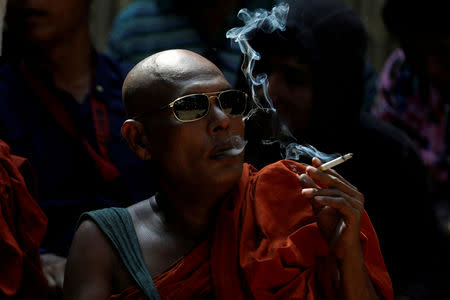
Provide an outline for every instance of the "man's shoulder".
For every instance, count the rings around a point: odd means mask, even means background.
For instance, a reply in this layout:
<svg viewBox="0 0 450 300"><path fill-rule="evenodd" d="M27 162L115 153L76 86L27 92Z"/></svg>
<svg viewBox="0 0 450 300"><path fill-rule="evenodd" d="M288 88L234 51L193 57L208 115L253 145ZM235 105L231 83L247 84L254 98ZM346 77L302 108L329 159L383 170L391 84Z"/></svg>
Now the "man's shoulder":
<svg viewBox="0 0 450 300"><path fill-rule="evenodd" d="M82 260L89 261L95 257L102 258L97 261L97 266L104 268L111 264L111 260L115 260L115 252L110 242L98 224L93 219L83 219L79 225L74 237L69 255L69 257L76 258L76 261ZM83 251L86 249L92 249L89 251Z"/></svg>
<svg viewBox="0 0 450 300"><path fill-rule="evenodd" d="M68 299L73 299L69 297L75 295L77 299L83 298L87 295L92 295L92 292L98 293L100 289L106 291L111 288L111 283L115 282L117 286L113 287L113 292L117 292L131 284L132 280L120 260L110 241L99 227L93 220L86 219L81 222L73 239L66 267L66 271L68 275L65 279L64 292L68 294Z"/></svg>

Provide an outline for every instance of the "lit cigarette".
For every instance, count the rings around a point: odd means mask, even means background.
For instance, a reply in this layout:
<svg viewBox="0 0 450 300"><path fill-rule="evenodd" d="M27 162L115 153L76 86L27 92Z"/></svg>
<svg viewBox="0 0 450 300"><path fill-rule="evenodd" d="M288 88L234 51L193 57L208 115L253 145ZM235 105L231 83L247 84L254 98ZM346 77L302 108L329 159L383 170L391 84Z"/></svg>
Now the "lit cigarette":
<svg viewBox="0 0 450 300"><path fill-rule="evenodd" d="M321 165L322 166L318 167L319 170L324 171L334 167L346 161L351 158L352 158L353 154L354 153L349 153L344 155L330 161Z"/></svg>

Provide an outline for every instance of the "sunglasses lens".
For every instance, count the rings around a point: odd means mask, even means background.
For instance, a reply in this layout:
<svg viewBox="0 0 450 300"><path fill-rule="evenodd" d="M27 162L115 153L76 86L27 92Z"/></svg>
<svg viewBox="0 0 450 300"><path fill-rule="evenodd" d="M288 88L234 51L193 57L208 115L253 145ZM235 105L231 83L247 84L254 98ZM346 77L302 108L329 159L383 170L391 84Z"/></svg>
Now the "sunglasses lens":
<svg viewBox="0 0 450 300"><path fill-rule="evenodd" d="M177 117L178 118L183 121L191 121L203 117L207 113L209 104L209 98L204 95L191 95L178 100L174 103L173 110Z"/></svg>
<svg viewBox="0 0 450 300"><path fill-rule="evenodd" d="M226 113L230 115L240 115L244 113L246 106L247 99L246 94L240 91L232 90L230 91L225 91L220 94L219 99L222 110Z"/></svg>

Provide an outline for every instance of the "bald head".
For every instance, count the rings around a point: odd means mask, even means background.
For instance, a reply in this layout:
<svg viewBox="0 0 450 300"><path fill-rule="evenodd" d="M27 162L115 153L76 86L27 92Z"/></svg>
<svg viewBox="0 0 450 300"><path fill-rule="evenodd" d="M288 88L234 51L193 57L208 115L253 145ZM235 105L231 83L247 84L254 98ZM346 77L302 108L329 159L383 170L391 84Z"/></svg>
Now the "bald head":
<svg viewBox="0 0 450 300"><path fill-rule="evenodd" d="M222 72L211 62L205 58L191 51L178 49L176 50L169 50L157 53L145 59L139 63L130 71L125 80L123 87L123 99L127 113L127 115L131 117L141 112L153 110L188 92L187 88L191 88L197 84L201 86L201 82L219 78L226 81Z"/></svg>

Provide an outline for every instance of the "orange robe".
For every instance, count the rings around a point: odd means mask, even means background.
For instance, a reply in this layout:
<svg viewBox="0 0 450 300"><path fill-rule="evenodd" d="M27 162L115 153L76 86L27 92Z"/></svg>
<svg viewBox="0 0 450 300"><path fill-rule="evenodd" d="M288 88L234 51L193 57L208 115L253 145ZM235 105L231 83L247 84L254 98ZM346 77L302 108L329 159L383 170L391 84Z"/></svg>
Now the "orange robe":
<svg viewBox="0 0 450 300"><path fill-rule="evenodd" d="M26 159L9 154L11 149L0 139L0 269L0 299L47 299L47 282L42 271L39 253L39 246L44 236L47 224L47 218L28 190L23 177L19 170L24 166Z"/></svg>
<svg viewBox="0 0 450 300"><path fill-rule="evenodd" d="M246 164L238 187L231 198L223 203L213 236L201 244L189 254L181 259L160 275L153 279L162 299L204 299L211 295L218 299L242 300L247 299L334 299L331 280L321 262L330 250L327 243L320 234L309 200L301 196L301 186L296 174L304 173L306 167L295 162L284 160L268 166L259 171ZM366 269L378 292L386 299L393 299L392 285L381 254L376 234L366 213L362 217L360 234ZM118 295L112 296L112 299L146 299L137 287L130 287Z"/></svg>

